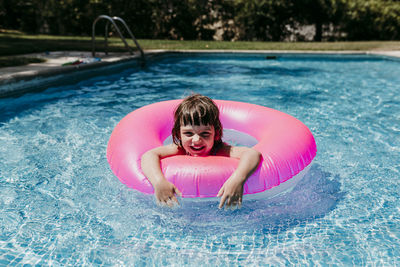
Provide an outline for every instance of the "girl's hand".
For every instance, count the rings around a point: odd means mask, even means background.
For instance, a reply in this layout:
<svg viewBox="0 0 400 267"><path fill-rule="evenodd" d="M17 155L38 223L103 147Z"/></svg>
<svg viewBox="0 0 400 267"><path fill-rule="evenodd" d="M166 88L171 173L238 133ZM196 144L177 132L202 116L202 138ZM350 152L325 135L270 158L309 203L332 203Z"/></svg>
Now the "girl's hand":
<svg viewBox="0 0 400 267"><path fill-rule="evenodd" d="M217 196L222 197L219 206L221 209L225 203L227 208L230 207L235 208L236 206L240 208L242 203L243 189L246 180L257 167L260 161L261 155L257 150L250 148L244 147L240 147L228 146L229 157L239 159L239 163L236 169L233 173L221 188Z"/></svg>
<svg viewBox="0 0 400 267"><path fill-rule="evenodd" d="M233 179L231 176L224 184L219 191L217 197L221 197L221 200L219 206L220 210L226 203L225 207L227 208L231 207L232 208L237 208L235 207L241 208L243 192L243 182L237 181L241 179Z"/></svg>
<svg viewBox="0 0 400 267"><path fill-rule="evenodd" d="M179 203L176 197L176 195L177 195L181 196L182 194L173 184L168 181L164 179L165 180L162 180L154 186L155 192L154 194L156 198L158 204L162 205L166 205L172 208L175 204L179 205Z"/></svg>

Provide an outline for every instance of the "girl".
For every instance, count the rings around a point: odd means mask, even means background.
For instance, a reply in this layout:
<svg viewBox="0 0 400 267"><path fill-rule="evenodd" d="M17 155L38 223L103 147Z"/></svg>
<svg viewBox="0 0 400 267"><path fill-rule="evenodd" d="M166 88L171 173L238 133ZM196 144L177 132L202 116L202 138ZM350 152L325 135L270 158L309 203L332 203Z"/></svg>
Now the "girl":
<svg viewBox="0 0 400 267"><path fill-rule="evenodd" d="M221 123L219 119L219 110L215 103L208 97L197 94L186 97L177 108L174 114L174 125L172 131L173 144L168 145L155 148L146 152L142 157L141 162L142 171L152 184L157 201L161 204L165 204L171 207L174 203L179 204L175 195L181 195L181 192L173 184L166 180L160 168L160 159L171 156L178 155L203 156L210 156L214 155L238 158L239 162L238 167L220 189L218 195L221 199L219 206L221 209L226 203L226 207L240 207L242 202L243 186L246 180L259 164L260 158L260 153L252 148L231 146L221 140L223 131Z"/></svg>

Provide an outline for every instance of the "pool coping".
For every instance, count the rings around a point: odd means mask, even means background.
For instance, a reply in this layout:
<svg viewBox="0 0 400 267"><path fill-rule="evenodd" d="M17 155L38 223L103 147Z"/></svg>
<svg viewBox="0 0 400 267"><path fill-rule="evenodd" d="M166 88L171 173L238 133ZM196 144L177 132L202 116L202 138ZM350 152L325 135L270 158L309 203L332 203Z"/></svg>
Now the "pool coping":
<svg viewBox="0 0 400 267"><path fill-rule="evenodd" d="M132 55L125 53L111 53L108 55L98 53L98 57L94 61L90 52L74 51L59 51L47 53L38 53L20 56L38 57L46 59L46 62L40 63L34 63L23 66L0 68L0 98L23 94L34 90L27 85L30 81L44 79L62 75L78 73L87 70L114 65L131 61L139 61L141 55L137 54ZM293 55L305 54L310 55L325 55L329 54L336 55L374 55L400 59L400 51L313 51L291 50L146 50L144 54L148 57L161 54L176 53L224 53L228 54L232 53L257 54L265 54L278 55L280 54ZM78 65L72 65L75 61Z"/></svg>

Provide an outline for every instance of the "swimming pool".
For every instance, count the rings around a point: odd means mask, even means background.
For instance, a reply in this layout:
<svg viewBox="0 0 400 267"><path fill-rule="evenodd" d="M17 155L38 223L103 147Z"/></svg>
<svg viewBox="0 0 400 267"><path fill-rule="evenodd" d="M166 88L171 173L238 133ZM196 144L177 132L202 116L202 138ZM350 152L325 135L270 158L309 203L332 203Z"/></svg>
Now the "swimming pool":
<svg viewBox="0 0 400 267"><path fill-rule="evenodd" d="M104 75L73 83L62 82L39 93L31 93L15 98L0 99L0 264L87 265L248 265L313 264L354 265L395 265L400 263L400 163L400 96L400 62L382 57L350 55L281 55L275 60L266 60L264 54L168 54L152 58L145 69L135 67L104 70ZM218 203L183 203L181 208L172 210L157 207L152 198L128 188L113 175L106 161L106 145L112 130L119 120L132 110L157 101L173 99L188 95L192 90L214 98L248 102L274 108L292 115L304 122L314 134L318 148L317 156L310 171L291 193L264 201L244 201L242 209L233 211L217 210Z"/></svg>

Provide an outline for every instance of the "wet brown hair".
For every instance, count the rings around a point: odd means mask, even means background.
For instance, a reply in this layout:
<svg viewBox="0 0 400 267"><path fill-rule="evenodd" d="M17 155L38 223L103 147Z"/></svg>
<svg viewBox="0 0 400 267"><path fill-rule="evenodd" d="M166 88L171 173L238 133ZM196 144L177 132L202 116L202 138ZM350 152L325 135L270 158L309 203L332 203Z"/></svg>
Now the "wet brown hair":
<svg viewBox="0 0 400 267"><path fill-rule="evenodd" d="M179 105L176 109L174 113L174 125L172 131L172 135L173 141L176 145L181 146L180 133L180 129L181 125L209 125L214 127L215 133L214 148L218 147L222 142L221 138L222 138L223 129L219 117L219 110L213 100L206 96L198 94L194 94L185 98Z"/></svg>

